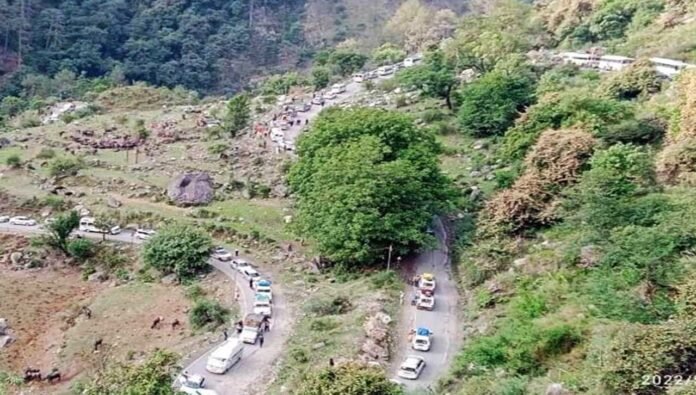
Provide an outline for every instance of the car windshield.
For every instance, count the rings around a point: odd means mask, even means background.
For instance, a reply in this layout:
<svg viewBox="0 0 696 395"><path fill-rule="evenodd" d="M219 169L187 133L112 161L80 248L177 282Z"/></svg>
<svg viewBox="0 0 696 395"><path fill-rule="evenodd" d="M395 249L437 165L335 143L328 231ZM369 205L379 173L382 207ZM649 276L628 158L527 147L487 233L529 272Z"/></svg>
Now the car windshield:
<svg viewBox="0 0 696 395"><path fill-rule="evenodd" d="M220 247L216 247L214 250L215 252L220 253L225 253L227 252L224 248Z"/></svg>
<svg viewBox="0 0 696 395"><path fill-rule="evenodd" d="M255 272L250 272L247 274L251 277L259 277L260 275L259 273Z"/></svg>
<svg viewBox="0 0 696 395"><path fill-rule="evenodd" d="M401 369L403 371L415 373L415 369L409 366L402 366Z"/></svg>

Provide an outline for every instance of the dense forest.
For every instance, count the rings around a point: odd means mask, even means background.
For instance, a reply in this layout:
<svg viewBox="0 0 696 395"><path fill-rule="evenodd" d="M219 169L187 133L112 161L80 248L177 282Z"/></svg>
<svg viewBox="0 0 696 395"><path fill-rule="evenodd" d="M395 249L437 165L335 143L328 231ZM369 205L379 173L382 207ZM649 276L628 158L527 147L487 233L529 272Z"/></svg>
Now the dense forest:
<svg viewBox="0 0 696 395"><path fill-rule="evenodd" d="M53 75L62 70L68 70L90 78L115 73L128 80L145 81L156 85L173 86L179 85L196 90L225 92L237 87L242 80L259 67L269 67L281 63L296 64L302 52L303 35L300 21L304 0L266 0L262 1L226 0L187 1L181 0L0 0L0 25L3 29L0 56L0 75L16 70L21 66L22 74L31 73ZM15 80L20 81L22 75L15 74Z"/></svg>

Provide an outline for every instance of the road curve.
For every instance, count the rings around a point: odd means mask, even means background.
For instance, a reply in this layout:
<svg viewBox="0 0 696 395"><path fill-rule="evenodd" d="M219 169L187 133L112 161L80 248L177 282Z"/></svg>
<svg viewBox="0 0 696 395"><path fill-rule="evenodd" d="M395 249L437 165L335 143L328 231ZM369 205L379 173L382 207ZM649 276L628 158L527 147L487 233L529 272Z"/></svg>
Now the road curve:
<svg viewBox="0 0 696 395"><path fill-rule="evenodd" d="M195 359L186 363L186 370L191 374L198 374L206 378L206 388L215 390L219 395L229 395L261 393L268 382L267 378L274 364L280 357L285 343L291 332L290 316L281 287L274 282L273 289L273 316L271 320L271 331L265 335L264 348L247 345L241 361L237 364L224 375L216 375L208 373L205 369L207 357L220 342L211 345L209 349ZM210 258L209 262L212 266L231 279L240 289L240 300L242 316L253 309L254 291L249 288L247 280L227 263ZM19 226L6 223L0 223L0 233L36 235L47 233L42 226ZM107 235L106 240L114 242L138 244L143 244L142 240L135 238L133 232L125 231L117 235ZM100 240L104 237L100 234L77 231L73 232L83 237ZM232 336L233 330L229 329L228 333ZM274 279L264 276L272 281Z"/></svg>
<svg viewBox="0 0 696 395"><path fill-rule="evenodd" d="M450 258L448 248L448 237L445 227L440 219L436 217L433 227L437 240L437 248L423 252L415 258L415 271L420 274L425 272L434 274L436 279L435 306L433 311L418 310L409 303L415 292L414 286L404 290L405 294L404 303L399 316L400 330L395 340L393 349L394 353L389 371L390 374L410 391L431 391L438 379L446 373L454 355L459 350L462 340L457 308L458 302L458 295L455 280L452 274ZM425 358L426 366L418 380L407 380L396 377L396 373L402 361L409 355L417 355ZM431 350L426 352L412 350L408 337L410 329L423 326L428 328L434 333Z"/></svg>

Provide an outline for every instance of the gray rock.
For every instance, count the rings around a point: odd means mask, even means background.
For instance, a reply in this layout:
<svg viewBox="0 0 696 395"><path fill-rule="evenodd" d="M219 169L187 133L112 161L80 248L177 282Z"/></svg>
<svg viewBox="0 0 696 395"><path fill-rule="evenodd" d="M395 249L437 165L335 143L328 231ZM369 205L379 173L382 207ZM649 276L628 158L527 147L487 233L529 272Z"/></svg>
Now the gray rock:
<svg viewBox="0 0 696 395"><path fill-rule="evenodd" d="M7 323L7 319L3 318L0 318L0 335L5 335L7 332L8 327L9 329L9 324Z"/></svg>
<svg viewBox="0 0 696 395"><path fill-rule="evenodd" d="M545 392L545 395L568 395L570 392L564 389L562 384L558 383L553 383L548 386Z"/></svg>
<svg viewBox="0 0 696 395"><path fill-rule="evenodd" d="M515 267L519 267L527 265L529 263L529 259L527 257L523 257L523 258L516 259L512 262Z"/></svg>
<svg viewBox="0 0 696 395"><path fill-rule="evenodd" d="M0 348L3 348L9 346L13 341L14 343L15 338L9 335L3 335L5 336L0 336Z"/></svg>
<svg viewBox="0 0 696 395"><path fill-rule="evenodd" d="M12 252L14 253L10 254L10 260L13 265L21 265L23 256L22 252Z"/></svg>
<svg viewBox="0 0 696 395"><path fill-rule="evenodd" d="M99 271L96 272L88 276L88 281L91 282L100 283L105 281L108 280L108 275L103 272Z"/></svg>
<svg viewBox="0 0 696 395"><path fill-rule="evenodd" d="M469 198L472 201L477 201L481 194L481 190L477 186L473 186L471 189L471 192Z"/></svg>
<svg viewBox="0 0 696 395"><path fill-rule="evenodd" d="M167 190L168 197L176 204L181 206L204 205L210 203L214 197L214 182L210 175L204 172L191 172L181 174L175 178L170 183Z"/></svg>
<svg viewBox="0 0 696 395"><path fill-rule="evenodd" d="M470 173L470 177L475 178L480 177L482 175L481 172L477 171L473 171Z"/></svg>
<svg viewBox="0 0 696 395"><path fill-rule="evenodd" d="M118 208L122 206L122 203L118 200L112 196L108 196L107 199L106 203L108 207L113 208Z"/></svg>
<svg viewBox="0 0 696 395"><path fill-rule="evenodd" d="M12 143L11 142L8 138L2 137L0 139L0 149L8 146Z"/></svg>
<svg viewBox="0 0 696 395"><path fill-rule="evenodd" d="M322 348L326 346L325 342L320 342L311 346L312 349L315 350Z"/></svg>
<svg viewBox="0 0 696 395"><path fill-rule="evenodd" d="M176 283L177 281L177 276L174 274L169 274L169 275L162 277L160 281L161 281L162 284L167 285L172 285Z"/></svg>
<svg viewBox="0 0 696 395"><path fill-rule="evenodd" d="M580 251L580 262L581 266L586 267L591 267L597 264L601 257L601 252L597 246L593 245L588 245L582 247Z"/></svg>

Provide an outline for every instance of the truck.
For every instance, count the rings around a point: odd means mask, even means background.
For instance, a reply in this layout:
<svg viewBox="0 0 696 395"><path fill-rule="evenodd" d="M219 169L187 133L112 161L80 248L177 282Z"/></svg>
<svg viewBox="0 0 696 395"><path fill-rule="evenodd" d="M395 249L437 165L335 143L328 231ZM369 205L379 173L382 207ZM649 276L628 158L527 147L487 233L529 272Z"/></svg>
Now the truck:
<svg viewBox="0 0 696 395"><path fill-rule="evenodd" d="M243 342L250 344L255 344L262 330L262 325L264 317L260 314L251 313L246 315L243 321L243 325L242 332L240 336Z"/></svg>
<svg viewBox="0 0 696 395"><path fill-rule="evenodd" d="M431 296L434 293L436 286L435 276L430 273L425 273L420 276L420 279L418 285L419 290L425 295Z"/></svg>

